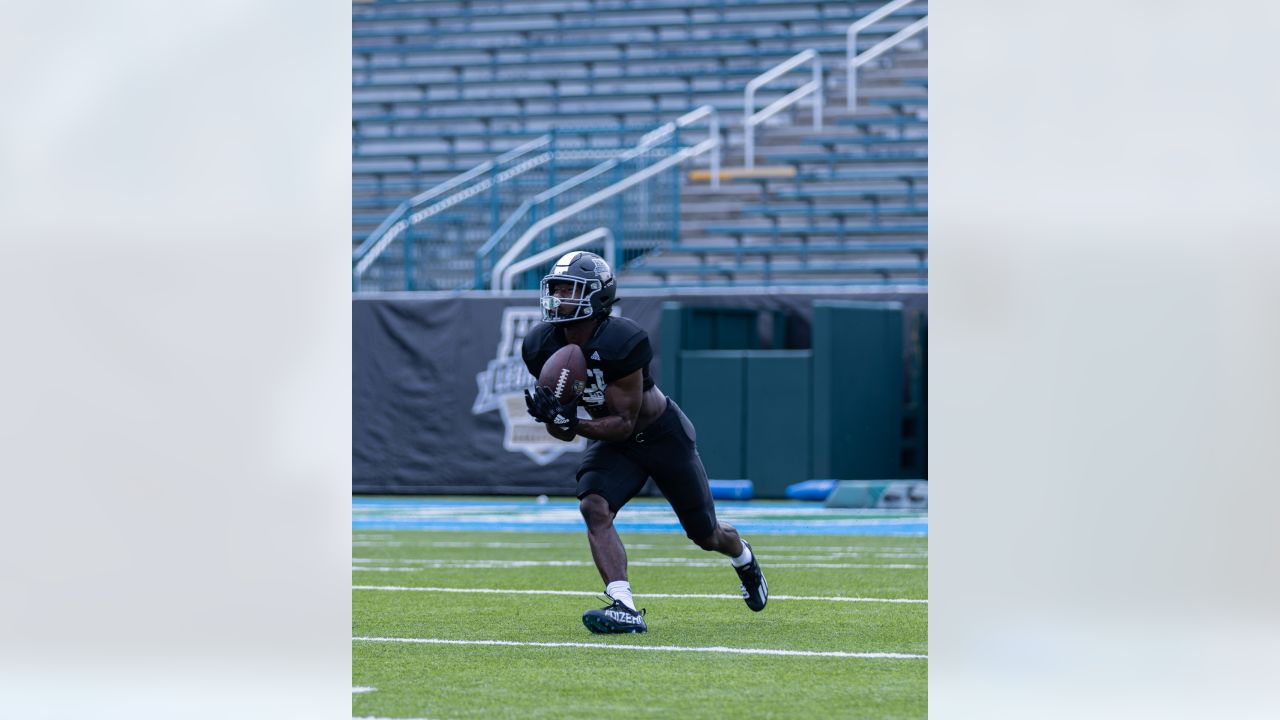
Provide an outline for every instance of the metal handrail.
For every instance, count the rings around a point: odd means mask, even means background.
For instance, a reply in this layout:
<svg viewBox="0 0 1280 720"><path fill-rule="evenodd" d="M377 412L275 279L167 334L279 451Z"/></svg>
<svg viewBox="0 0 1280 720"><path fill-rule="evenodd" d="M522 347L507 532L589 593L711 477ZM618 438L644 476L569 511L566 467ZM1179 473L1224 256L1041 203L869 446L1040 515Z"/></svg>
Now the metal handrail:
<svg viewBox="0 0 1280 720"><path fill-rule="evenodd" d="M755 126L811 93L815 93L813 116L813 126L815 130L822 130L823 98L823 72L821 58L815 49L807 49L749 81L744 92L744 163L747 168L754 168ZM808 61L813 61L813 79L757 112L754 106L754 97L757 89Z"/></svg>
<svg viewBox="0 0 1280 720"><path fill-rule="evenodd" d="M641 142L633 149L619 157L628 160L651 148L679 129L686 127L704 118L708 118L708 132L710 137L720 138L720 128L718 112L712 105L702 105L672 121L666 123L641 137ZM710 159L713 189L719 187L719 171L721 159L720 145L717 143Z"/></svg>
<svg viewBox="0 0 1280 720"><path fill-rule="evenodd" d="M511 291L515 276L546 261L559 257L567 252L603 239L605 250L605 260L611 269L616 267L617 254L615 237L609 228L600 227L563 242L525 259L512 264L502 272L500 290L506 294Z"/></svg>
<svg viewBox="0 0 1280 720"><path fill-rule="evenodd" d="M680 128L709 117L710 133L719 138L719 120L717 111L710 105L703 105L644 134L637 146L603 162L521 203L517 208L476 252L476 287L480 286L483 280L482 261L509 233L514 226L530 212L535 205L544 203L634 158L653 147ZM712 188L718 188L721 154L718 145L711 158Z"/></svg>
<svg viewBox="0 0 1280 720"><path fill-rule="evenodd" d="M927 27L928 21L927 15L859 55L856 49L857 34L889 15L918 0L893 0L851 24L847 30L846 61L847 109L852 110L856 109L857 83L857 69L866 63Z"/></svg>
<svg viewBox="0 0 1280 720"><path fill-rule="evenodd" d="M491 289L501 291L503 273L510 267L539 234L574 215L618 194L694 156L714 150L712 157L713 177L719 175L720 149L721 143L718 114L711 105L703 105L645 136L637 147L627 153L632 157L648 149L678 128L686 126L705 117L709 118L708 137L697 144L680 150L646 168L641 169L622 179L536 222L525 231L494 265L491 280Z"/></svg>
<svg viewBox="0 0 1280 720"><path fill-rule="evenodd" d="M480 182L450 195L421 211L408 215L413 209L479 177L487 175L496 168L551 143L551 134L545 134L503 153L400 203L366 238L352 253L353 269L353 290L358 290L361 277L389 245L411 225L418 223L488 189L495 182L501 182L550 160L550 153L542 153L495 176L490 175Z"/></svg>

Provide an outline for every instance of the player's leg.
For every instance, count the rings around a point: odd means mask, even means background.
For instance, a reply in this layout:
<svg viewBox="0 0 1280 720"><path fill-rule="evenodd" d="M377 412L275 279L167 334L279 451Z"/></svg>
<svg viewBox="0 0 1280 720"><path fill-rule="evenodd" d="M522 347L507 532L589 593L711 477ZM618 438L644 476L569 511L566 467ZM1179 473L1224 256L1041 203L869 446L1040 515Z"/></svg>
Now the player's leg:
<svg viewBox="0 0 1280 720"><path fill-rule="evenodd" d="M582 621L593 633L646 632L642 611L637 610L627 576L625 548L614 526L616 514L643 486L647 476L642 469L615 445L593 442L579 472L577 492L580 502L580 509L587 526L589 544L595 564L605 585L605 593L612 602L611 606L585 613Z"/></svg>
<svg viewBox="0 0 1280 720"><path fill-rule="evenodd" d="M717 521L712 533L705 537L694 539L695 544L705 550L718 552L732 558L736 558L744 553L744 545L736 529L731 525L722 521Z"/></svg>
<svg viewBox="0 0 1280 720"><path fill-rule="evenodd" d="M732 559L744 554L745 546L737 530L731 524L718 520L704 467L696 450L672 444L655 461L651 468L655 482L676 513L689 539L704 550L718 552Z"/></svg>
<svg viewBox="0 0 1280 720"><path fill-rule="evenodd" d="M655 481L673 506L688 537L704 550L715 551L727 556L740 580L740 589L748 608L758 612L765 607L768 597L768 586L761 567L748 542L742 539L734 526L717 519L704 469L699 456L693 451L689 456L677 462L667 461L663 463L666 467L661 480L655 475Z"/></svg>
<svg viewBox="0 0 1280 720"><path fill-rule="evenodd" d="M764 608L769 591L762 570L749 545L733 526L717 519L705 469L696 448L696 435L691 423L672 401L667 414L675 416L660 418L670 427L645 448L645 466L676 513L688 537L702 549L727 555L740 579L744 599L749 607L756 612Z"/></svg>
<svg viewBox="0 0 1280 720"><path fill-rule="evenodd" d="M594 562L606 586L614 581L627 581L626 552L613 524L616 513L610 509L609 503L604 496L595 491L591 491L580 499L580 510L587 526L589 544Z"/></svg>

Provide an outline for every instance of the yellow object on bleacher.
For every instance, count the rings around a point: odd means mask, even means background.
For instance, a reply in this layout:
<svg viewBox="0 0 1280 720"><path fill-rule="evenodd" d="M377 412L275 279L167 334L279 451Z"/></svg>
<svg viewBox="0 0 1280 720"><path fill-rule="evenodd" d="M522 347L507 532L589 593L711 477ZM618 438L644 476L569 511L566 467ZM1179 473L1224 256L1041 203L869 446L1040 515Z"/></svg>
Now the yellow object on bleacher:
<svg viewBox="0 0 1280 720"><path fill-rule="evenodd" d="M757 179L790 178L796 176L796 169L791 166L770 166L749 168L744 167L730 168L722 168L719 174L721 181L740 179ZM694 170L689 173L689 181L700 182L707 182L711 180L711 172L707 170Z"/></svg>

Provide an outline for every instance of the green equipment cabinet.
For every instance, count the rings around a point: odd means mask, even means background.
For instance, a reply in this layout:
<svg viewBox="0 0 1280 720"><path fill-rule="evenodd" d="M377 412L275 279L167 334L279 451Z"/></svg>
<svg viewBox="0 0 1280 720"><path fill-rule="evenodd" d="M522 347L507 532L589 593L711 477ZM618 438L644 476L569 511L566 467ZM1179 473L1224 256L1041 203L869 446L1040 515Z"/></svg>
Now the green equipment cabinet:
<svg viewBox="0 0 1280 720"><path fill-rule="evenodd" d="M701 307L685 306L677 302L665 302L662 307L660 330L661 375L659 381L664 391L680 403L682 398L679 367L680 353L687 351L716 350L756 350L761 348L761 322L763 314L773 347L778 348L785 342L787 313L781 310L763 310L728 307Z"/></svg>
<svg viewBox="0 0 1280 720"><path fill-rule="evenodd" d="M812 432L810 425L810 399L812 352L805 350L772 350L768 351L745 351L746 367L746 385L745 478L752 479L754 495L764 498L784 498L787 485L812 476L809 445Z"/></svg>
<svg viewBox="0 0 1280 720"><path fill-rule="evenodd" d="M812 447L813 455L813 477L851 479L895 478L900 476L901 438L904 391L904 369L901 302L836 301L822 300L814 302L812 327L813 359Z"/></svg>
<svg viewBox="0 0 1280 720"><path fill-rule="evenodd" d="M786 486L810 475L810 351L695 350L682 352L679 359L682 394L680 405L696 426L698 450L711 479L751 479L755 497L784 498Z"/></svg>
<svg viewBox="0 0 1280 720"><path fill-rule="evenodd" d="M735 308L692 308L669 302L663 306L661 332L662 388L682 406L697 427L699 451L711 479L751 479L756 498L784 498L786 486L814 477L849 479L902 478L904 401L903 308L898 302L814 301L810 350L760 350L761 311ZM775 347L785 325L785 314L776 311L771 319Z"/></svg>
<svg viewBox="0 0 1280 720"><path fill-rule="evenodd" d="M747 424L746 361L742 351L697 350L679 353L677 363L681 392L679 404L695 425L698 450L710 479L746 479L744 444Z"/></svg>

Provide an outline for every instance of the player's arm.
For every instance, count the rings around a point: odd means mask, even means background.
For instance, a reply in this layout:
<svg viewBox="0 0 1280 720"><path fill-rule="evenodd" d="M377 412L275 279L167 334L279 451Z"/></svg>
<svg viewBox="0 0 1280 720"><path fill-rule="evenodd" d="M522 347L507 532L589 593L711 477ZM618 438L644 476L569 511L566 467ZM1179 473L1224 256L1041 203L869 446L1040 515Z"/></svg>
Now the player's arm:
<svg viewBox="0 0 1280 720"><path fill-rule="evenodd" d="M588 438L609 441L623 441L632 434L643 402L643 379L642 370L637 370L607 385L605 392L605 404L608 414L594 420L580 419L575 426L575 433Z"/></svg>

